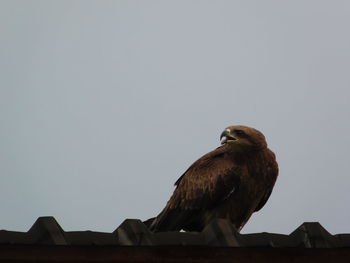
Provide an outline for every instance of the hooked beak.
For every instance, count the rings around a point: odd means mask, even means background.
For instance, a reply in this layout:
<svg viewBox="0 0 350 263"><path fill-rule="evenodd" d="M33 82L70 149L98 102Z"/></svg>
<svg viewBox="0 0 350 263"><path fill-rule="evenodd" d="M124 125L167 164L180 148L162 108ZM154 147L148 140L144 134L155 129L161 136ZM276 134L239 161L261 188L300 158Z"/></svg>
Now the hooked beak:
<svg viewBox="0 0 350 263"><path fill-rule="evenodd" d="M220 137L220 139L221 145L222 145L228 142L237 140L237 138L233 135L232 135L230 130L228 129L227 129L223 131Z"/></svg>

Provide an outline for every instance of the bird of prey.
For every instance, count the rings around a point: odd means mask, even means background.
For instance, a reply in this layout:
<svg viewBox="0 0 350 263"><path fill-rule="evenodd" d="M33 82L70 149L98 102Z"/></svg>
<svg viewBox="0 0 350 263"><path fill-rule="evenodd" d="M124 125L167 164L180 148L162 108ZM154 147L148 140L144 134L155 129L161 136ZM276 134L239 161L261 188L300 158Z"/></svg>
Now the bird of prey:
<svg viewBox="0 0 350 263"><path fill-rule="evenodd" d="M165 207L156 218L148 220L149 229L154 232L175 231L202 231L204 227L214 219L219 218L228 219L239 232L253 213L260 210L268 200L278 175L278 165L275 158L275 154L268 148L264 135L259 131L250 127L238 125L228 127L220 134L221 146L203 156L192 164L175 183L176 189Z"/></svg>

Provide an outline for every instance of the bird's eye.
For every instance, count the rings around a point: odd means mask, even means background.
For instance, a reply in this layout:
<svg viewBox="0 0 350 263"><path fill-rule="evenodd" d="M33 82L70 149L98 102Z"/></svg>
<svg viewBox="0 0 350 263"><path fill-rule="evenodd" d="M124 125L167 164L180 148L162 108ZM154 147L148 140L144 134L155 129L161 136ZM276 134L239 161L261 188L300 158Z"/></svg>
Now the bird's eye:
<svg viewBox="0 0 350 263"><path fill-rule="evenodd" d="M234 130L234 133L239 136L244 136L245 134L245 132L241 130Z"/></svg>

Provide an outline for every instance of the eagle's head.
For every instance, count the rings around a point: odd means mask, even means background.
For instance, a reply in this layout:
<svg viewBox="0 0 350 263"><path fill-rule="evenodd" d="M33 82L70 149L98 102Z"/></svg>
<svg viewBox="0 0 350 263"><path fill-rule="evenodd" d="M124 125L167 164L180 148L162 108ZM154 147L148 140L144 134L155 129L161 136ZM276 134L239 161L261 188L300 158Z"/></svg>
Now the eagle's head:
<svg viewBox="0 0 350 263"><path fill-rule="evenodd" d="M237 151L249 151L263 149L267 147L265 136L259 131L253 128L240 125L235 126L230 126L225 129L220 136L221 144L231 148Z"/></svg>

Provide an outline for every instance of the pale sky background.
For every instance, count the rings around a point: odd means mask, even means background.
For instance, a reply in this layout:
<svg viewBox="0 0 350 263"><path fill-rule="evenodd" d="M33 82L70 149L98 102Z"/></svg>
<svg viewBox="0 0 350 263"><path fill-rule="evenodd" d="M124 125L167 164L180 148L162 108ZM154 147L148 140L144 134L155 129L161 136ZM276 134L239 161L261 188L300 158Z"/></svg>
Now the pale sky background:
<svg viewBox="0 0 350 263"><path fill-rule="evenodd" d="M219 136L226 125L241 124L255 127L266 135L270 148L276 153L280 168L280 174L273 192L265 207L250 219L243 232L266 232L289 233L305 221L318 221L333 234L350 232L350 168L350 123L350 2L337 0L243 1L143 1L34 1L0 0L0 176L0 229L27 231L39 216L54 216L65 231L88 230L112 232L127 218L147 219L158 214L165 205L174 189L173 184L194 161L219 145Z"/></svg>

